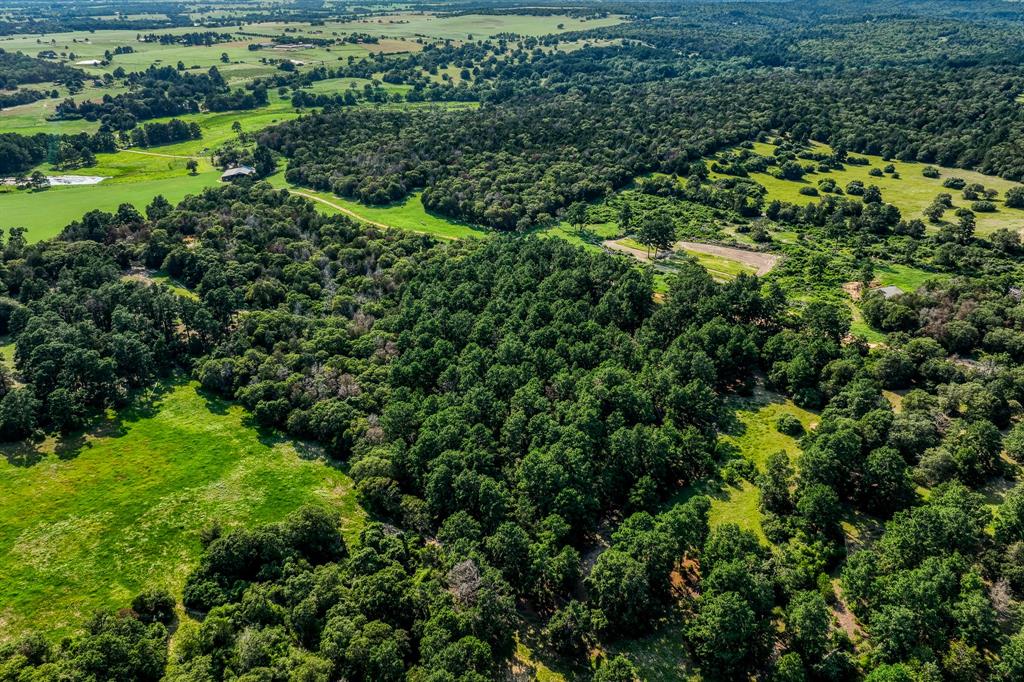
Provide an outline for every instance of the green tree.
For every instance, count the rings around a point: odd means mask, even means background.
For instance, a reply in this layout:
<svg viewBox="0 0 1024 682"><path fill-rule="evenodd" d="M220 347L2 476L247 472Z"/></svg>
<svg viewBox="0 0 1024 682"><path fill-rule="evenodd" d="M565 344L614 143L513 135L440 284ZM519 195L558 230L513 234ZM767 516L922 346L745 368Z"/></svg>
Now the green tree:
<svg viewBox="0 0 1024 682"><path fill-rule="evenodd" d="M572 203L565 209L564 218L569 225L578 233L582 231L588 221L588 208L585 202L578 201Z"/></svg>
<svg viewBox="0 0 1024 682"><path fill-rule="evenodd" d="M692 619L687 630L687 636L703 671L710 675L725 679L744 679L755 663L760 646L755 616L748 603L739 595L733 592L726 592L705 598L697 616Z"/></svg>

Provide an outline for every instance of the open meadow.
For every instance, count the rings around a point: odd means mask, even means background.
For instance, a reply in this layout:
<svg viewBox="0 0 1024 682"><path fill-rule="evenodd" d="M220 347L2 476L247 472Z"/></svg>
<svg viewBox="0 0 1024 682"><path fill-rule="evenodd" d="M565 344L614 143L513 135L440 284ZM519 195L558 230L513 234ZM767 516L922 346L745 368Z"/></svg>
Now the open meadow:
<svg viewBox="0 0 1024 682"><path fill-rule="evenodd" d="M327 463L316 446L295 442L254 428L244 408L202 394L193 381L166 381L129 408L108 416L81 435L0 447L0 575L0 642L32 626L43 629L55 638L76 630L96 608L121 608L143 589L163 587L177 595L201 552L200 534L216 522L225 530L279 520L307 502L328 506L341 516L343 532L350 542L358 533L364 518L345 473Z"/></svg>
<svg viewBox="0 0 1024 682"><path fill-rule="evenodd" d="M1000 201L1008 188L1022 186L1018 183L964 169L938 167L940 174L938 178L929 178L922 175L922 170L930 164L899 161L884 161L881 157L862 154L851 154L870 160L868 165L846 164L842 170L808 173L800 180L780 179L766 173L751 173L750 178L766 188L768 201L776 199L802 205L819 201L820 197L800 194L801 188L816 188L819 180L831 178L843 189L850 181L859 180L866 186L873 184L879 186L884 201L899 207L904 219L923 218L922 212L941 193L952 194L953 209L946 214L948 220L956 208L969 207L971 202L963 200L959 191L943 187L943 180L952 177L960 177L968 183L979 183L1000 192L995 201L997 211L989 213L976 212L977 232L983 236L1001 228L1017 231L1024 229L1024 209L1006 208ZM754 143L753 150L762 156L773 156L776 146L768 143ZM899 177L886 173L879 177L870 175L871 169L881 169L890 164L894 167ZM814 143L811 148L821 151L830 151L826 144ZM713 173L711 177L725 177Z"/></svg>

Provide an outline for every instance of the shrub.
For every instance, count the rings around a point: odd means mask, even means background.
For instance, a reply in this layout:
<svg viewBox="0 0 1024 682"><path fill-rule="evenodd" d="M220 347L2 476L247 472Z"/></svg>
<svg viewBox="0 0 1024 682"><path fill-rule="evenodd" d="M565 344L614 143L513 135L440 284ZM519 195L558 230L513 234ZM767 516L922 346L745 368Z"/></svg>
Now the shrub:
<svg viewBox="0 0 1024 682"><path fill-rule="evenodd" d="M741 479L754 480L757 474L756 468L750 461L741 457L737 457L726 462L722 467L720 471L723 480L730 485L737 485Z"/></svg>
<svg viewBox="0 0 1024 682"><path fill-rule="evenodd" d="M159 622L166 625L173 621L174 615L175 600L166 589L151 589L141 593L134 598L131 604L131 608L143 622Z"/></svg>
<svg viewBox="0 0 1024 682"><path fill-rule="evenodd" d="M808 186L804 186L799 189L799 193L802 195L813 196L817 196L820 194L816 188Z"/></svg>
<svg viewBox="0 0 1024 682"><path fill-rule="evenodd" d="M943 186L949 188L953 189L962 190L966 186L966 182L964 179L957 177L949 177L942 182Z"/></svg>
<svg viewBox="0 0 1024 682"><path fill-rule="evenodd" d="M972 210L979 213L993 212L997 209L993 202L985 200L980 200L978 201L974 201L971 205Z"/></svg>
<svg viewBox="0 0 1024 682"><path fill-rule="evenodd" d="M931 166L925 166L922 170L922 176L930 178L936 178L940 177L940 173L937 167Z"/></svg>
<svg viewBox="0 0 1024 682"><path fill-rule="evenodd" d="M781 433L795 437L802 434L804 430L803 426L799 419L793 415L788 413L784 413L777 418L776 425L776 429Z"/></svg>

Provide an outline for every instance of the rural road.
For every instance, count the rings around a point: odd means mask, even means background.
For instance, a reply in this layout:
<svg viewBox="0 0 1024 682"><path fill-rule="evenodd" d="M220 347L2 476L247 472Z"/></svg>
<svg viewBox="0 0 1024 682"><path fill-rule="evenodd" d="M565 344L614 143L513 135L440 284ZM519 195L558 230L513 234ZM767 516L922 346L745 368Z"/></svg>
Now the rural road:
<svg viewBox="0 0 1024 682"><path fill-rule="evenodd" d="M167 158L180 159L192 159L199 160L203 157L195 156L177 155L167 154L130 149L125 149L121 151L124 151L128 153Z"/></svg>
<svg viewBox="0 0 1024 682"><path fill-rule="evenodd" d="M778 255L730 247L685 241L676 242L675 248L717 256L737 261L755 268L758 276L764 275L771 271L778 263L780 259Z"/></svg>
<svg viewBox="0 0 1024 682"><path fill-rule="evenodd" d="M760 276L768 273L776 266L780 259L777 255L737 248L701 243L685 241L675 243L674 249L707 254L733 260L755 268L756 274ZM617 240L606 240L602 244L605 248L631 255L643 262L650 260L647 253L643 250L624 245Z"/></svg>
<svg viewBox="0 0 1024 682"><path fill-rule="evenodd" d="M323 198L304 192L289 188L289 192L326 205L331 207L339 211L364 223L387 229L398 229L393 226L368 219L358 214L351 210Z"/></svg>

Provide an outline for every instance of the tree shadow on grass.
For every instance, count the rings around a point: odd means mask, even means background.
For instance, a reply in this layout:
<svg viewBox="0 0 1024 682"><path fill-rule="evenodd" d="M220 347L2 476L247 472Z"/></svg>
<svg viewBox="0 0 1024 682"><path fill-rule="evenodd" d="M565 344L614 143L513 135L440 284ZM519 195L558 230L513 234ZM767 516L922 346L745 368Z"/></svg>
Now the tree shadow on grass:
<svg viewBox="0 0 1024 682"><path fill-rule="evenodd" d="M66 433L55 433L42 435L16 442L0 444L0 453L11 465L23 467L32 466L52 454L65 461L75 459L82 451L92 447L92 442L101 438L120 438L128 432L127 424L155 416L159 410L165 396L184 381L184 376L174 375L133 393L126 407L92 417L84 428Z"/></svg>
<svg viewBox="0 0 1024 682"><path fill-rule="evenodd" d="M273 427L260 424L251 413L246 412L242 419L242 426L251 429L256 433L258 441L266 447L271 448L281 445L292 448L300 460L318 462L335 469L347 475L350 467L348 461L334 458L325 446L313 441L303 440L294 437Z"/></svg>
<svg viewBox="0 0 1024 682"><path fill-rule="evenodd" d="M12 466L23 467L30 467L36 464L44 458L47 454L41 447L43 441L41 438L38 442L26 439L22 441L5 443L0 444L0 453Z"/></svg>
<svg viewBox="0 0 1024 682"><path fill-rule="evenodd" d="M213 414L223 416L227 414L232 402L201 387L196 387L196 392L204 401L207 409Z"/></svg>
<svg viewBox="0 0 1024 682"><path fill-rule="evenodd" d="M521 625L517 633L517 638L521 645L511 662L509 672L505 679L525 682L539 679L542 667L561 676L568 682L589 680L593 672L586 656L575 659L559 654L548 646L543 633L543 620L529 608L520 608Z"/></svg>

